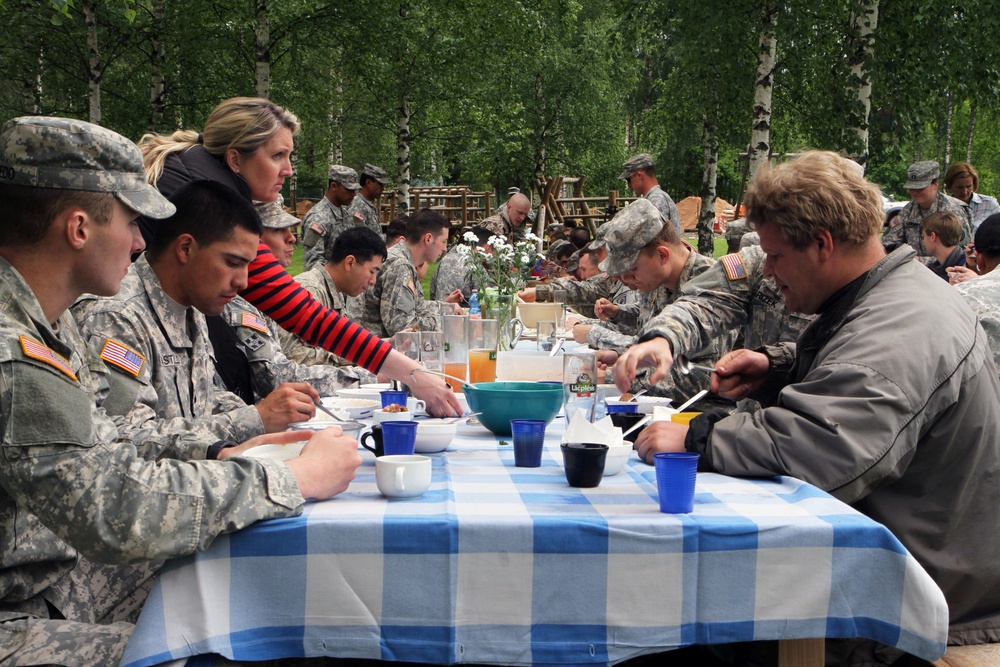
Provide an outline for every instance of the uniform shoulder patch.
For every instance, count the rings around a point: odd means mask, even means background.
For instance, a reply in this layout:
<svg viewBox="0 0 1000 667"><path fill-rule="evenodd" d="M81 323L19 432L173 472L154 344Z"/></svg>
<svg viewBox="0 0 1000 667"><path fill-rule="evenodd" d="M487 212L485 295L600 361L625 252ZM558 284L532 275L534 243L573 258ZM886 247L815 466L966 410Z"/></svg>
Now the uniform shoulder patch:
<svg viewBox="0 0 1000 667"><path fill-rule="evenodd" d="M408 279L407 283L407 287L411 293L416 294L414 283L412 279Z"/></svg>
<svg viewBox="0 0 1000 667"><path fill-rule="evenodd" d="M310 224L310 229L318 234L323 234L324 230L323 226L318 222L314 222Z"/></svg>
<svg viewBox="0 0 1000 667"><path fill-rule="evenodd" d="M270 334L266 322L261 317L249 312L243 312L241 318L241 325L250 328L265 334Z"/></svg>
<svg viewBox="0 0 1000 667"><path fill-rule="evenodd" d="M32 358L52 366L66 375L75 381L79 380L72 370L67 359L53 350L41 343L32 339L22 335L19 338L23 353L28 357Z"/></svg>
<svg viewBox="0 0 1000 667"><path fill-rule="evenodd" d="M720 260L723 266L729 280L733 281L747 278L747 273L741 256L737 253L723 256Z"/></svg>
<svg viewBox="0 0 1000 667"><path fill-rule="evenodd" d="M137 378L146 360L144 356L138 353L119 342L109 338L105 343L100 354L101 359L123 370L132 376Z"/></svg>
<svg viewBox="0 0 1000 667"><path fill-rule="evenodd" d="M359 211L355 211L353 215L357 219L363 221L365 218L364 214Z"/></svg>

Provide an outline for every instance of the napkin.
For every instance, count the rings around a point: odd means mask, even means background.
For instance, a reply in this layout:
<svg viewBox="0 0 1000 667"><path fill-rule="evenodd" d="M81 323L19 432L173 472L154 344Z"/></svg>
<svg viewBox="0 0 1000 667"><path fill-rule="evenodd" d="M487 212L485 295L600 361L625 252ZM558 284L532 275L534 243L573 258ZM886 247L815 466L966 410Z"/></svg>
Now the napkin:
<svg viewBox="0 0 1000 667"><path fill-rule="evenodd" d="M613 425L609 416L593 423L589 422L588 416L584 410L576 410L569 422L562 438L562 442L583 442L605 444L612 448L623 444L622 429Z"/></svg>
<svg viewBox="0 0 1000 667"><path fill-rule="evenodd" d="M664 421L671 421L671 416L677 412L674 408L667 406L663 406L655 405L653 409L651 422Z"/></svg>

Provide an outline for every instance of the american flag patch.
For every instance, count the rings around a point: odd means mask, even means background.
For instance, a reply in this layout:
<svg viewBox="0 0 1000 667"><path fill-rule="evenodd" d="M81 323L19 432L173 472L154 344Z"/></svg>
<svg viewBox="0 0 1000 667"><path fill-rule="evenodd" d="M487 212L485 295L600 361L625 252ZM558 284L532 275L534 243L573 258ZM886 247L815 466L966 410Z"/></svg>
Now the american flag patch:
<svg viewBox="0 0 1000 667"><path fill-rule="evenodd" d="M261 317L249 312L244 312L242 315L242 326L250 328L269 335L269 331L266 322Z"/></svg>
<svg viewBox="0 0 1000 667"><path fill-rule="evenodd" d="M354 217L361 221L365 220L364 219L364 216L360 211L356 211L353 215L354 215Z"/></svg>
<svg viewBox="0 0 1000 667"><path fill-rule="evenodd" d="M323 234L324 230L321 224L316 222L310 224L310 229L318 234Z"/></svg>
<svg viewBox="0 0 1000 667"><path fill-rule="evenodd" d="M728 254L719 259L723 265L729 280L738 280L747 278L747 274L742 259L739 254Z"/></svg>
<svg viewBox="0 0 1000 667"><path fill-rule="evenodd" d="M145 362L145 357L120 343L112 339L107 339L100 355L103 360L125 371L134 377L138 377L142 367Z"/></svg>
<svg viewBox="0 0 1000 667"><path fill-rule="evenodd" d="M24 336L20 336L19 340L23 351L26 356L46 363L56 368L68 376L75 381L78 379L70 367L68 360L48 347L34 340Z"/></svg>

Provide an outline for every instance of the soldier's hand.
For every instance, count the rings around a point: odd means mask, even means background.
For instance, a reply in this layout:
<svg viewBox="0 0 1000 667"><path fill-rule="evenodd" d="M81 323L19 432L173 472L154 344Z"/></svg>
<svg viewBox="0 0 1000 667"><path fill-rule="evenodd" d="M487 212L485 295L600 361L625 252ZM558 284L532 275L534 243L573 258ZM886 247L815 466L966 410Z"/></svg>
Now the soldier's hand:
<svg viewBox="0 0 1000 667"><path fill-rule="evenodd" d="M530 303L535 302L537 298L537 290L533 287L529 287L518 292L518 296L520 297L522 301Z"/></svg>
<svg viewBox="0 0 1000 667"><path fill-rule="evenodd" d="M620 307L607 299L602 297L596 301L594 307L595 313L600 320L606 321L618 315L620 311Z"/></svg>
<svg viewBox="0 0 1000 667"><path fill-rule="evenodd" d="M305 430L301 431L285 431L273 433L268 433L256 436L234 447L227 447L223 449L218 453L217 460L222 460L234 456L242 455L245 451L253 447L268 444L285 445L301 441L311 436L314 431Z"/></svg>
<svg viewBox="0 0 1000 667"><path fill-rule="evenodd" d="M673 363L673 355L669 342L663 338L654 339L632 346L619 357L613 369L616 386L623 392L628 391L635 379L638 370L647 367L655 367L649 378L649 384L654 385L667 376Z"/></svg>
<svg viewBox="0 0 1000 667"><path fill-rule="evenodd" d="M309 420L315 415L315 402L321 398L318 393L309 383L282 383L256 406L267 433L286 430L289 424Z"/></svg>
<svg viewBox="0 0 1000 667"><path fill-rule="evenodd" d="M594 353L600 370L604 370L609 366L613 365L618 360L618 353L613 350L598 350Z"/></svg>
<svg viewBox="0 0 1000 667"><path fill-rule="evenodd" d="M445 302L455 304L460 304L465 300L461 290L455 288L444 300Z"/></svg>
<svg viewBox="0 0 1000 667"><path fill-rule="evenodd" d="M978 273L966 267L950 267L946 269L948 275L950 284L958 284L979 277Z"/></svg>
<svg viewBox="0 0 1000 667"><path fill-rule="evenodd" d="M415 397L424 401L426 405L425 409L428 414L437 417L445 417L460 416L464 413L462 407L450 386L441 378L425 373L413 373L412 381L408 380L407 383Z"/></svg>
<svg viewBox="0 0 1000 667"><path fill-rule="evenodd" d="M356 470L363 462L358 450L358 442L353 438L343 435L339 427L331 427L315 433L304 446L300 456L285 462L296 477L303 498L326 499L345 491L356 474Z"/></svg>
<svg viewBox="0 0 1000 667"><path fill-rule="evenodd" d="M593 325L585 324L581 324L577 323L572 329L574 341L581 344L586 344L589 332Z"/></svg>
<svg viewBox="0 0 1000 667"><path fill-rule="evenodd" d="M745 349L739 349L726 354L715 365L716 372L712 374L711 383L711 390L723 397L733 400L740 400L745 398L762 385L770 370L770 360L765 354Z"/></svg>

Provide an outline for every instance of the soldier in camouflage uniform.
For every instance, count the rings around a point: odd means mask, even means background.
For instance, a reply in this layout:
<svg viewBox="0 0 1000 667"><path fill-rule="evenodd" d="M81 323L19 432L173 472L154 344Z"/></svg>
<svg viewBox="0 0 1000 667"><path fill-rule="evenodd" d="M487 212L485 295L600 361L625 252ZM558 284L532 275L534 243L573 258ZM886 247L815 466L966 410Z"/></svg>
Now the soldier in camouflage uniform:
<svg viewBox="0 0 1000 667"><path fill-rule="evenodd" d="M712 259L698 254L678 237L673 226L666 222L654 205L646 199L640 199L630 204L616 215L605 235L608 257L600 266L610 275L621 276L624 282L634 285L642 293L636 326L639 330L661 309L678 298L680 287L707 270L716 262ZM637 381L632 390L647 389L651 395L669 396L676 401L682 401L710 385L708 378L696 374L686 375L675 372L664 382L653 387ZM597 326L591 329L588 341L593 337L598 345L600 362L609 365L638 339L634 336L627 336ZM720 343L715 341L692 354L694 363L710 365L730 347L731 339Z"/></svg>
<svg viewBox="0 0 1000 667"><path fill-rule="evenodd" d="M442 315L453 311L452 304L425 300L417 269L418 264L436 261L446 249L450 225L449 221L437 211L422 209L412 216L406 231L406 240L389 249L387 259L379 274L375 285L365 292L359 310L348 314L351 318L380 337L388 338L405 329L424 331L441 331Z"/></svg>
<svg viewBox="0 0 1000 667"><path fill-rule="evenodd" d="M486 286L474 284L472 274L459 246L467 246L467 240L461 239L444 254L438 263L431 281L431 299L443 301L458 291L462 296L462 300L467 304L473 288L481 290ZM479 226L474 226L467 232L476 235L476 246L488 253L491 231Z"/></svg>
<svg viewBox="0 0 1000 667"><path fill-rule="evenodd" d="M524 195L518 192L511 195L506 204L495 214L479 222L479 226L486 228L494 235L504 238L512 244L524 237L527 231L525 222L531 211L531 201Z"/></svg>
<svg viewBox="0 0 1000 667"><path fill-rule="evenodd" d="M9 343L0 348L0 420L4 458L0 479L0 663L12 665L75 665L98 667L119 664L137 614L162 559L186 555L209 544L216 536L264 519L292 516L301 512L305 496L324 498L345 489L360 460L353 439L333 436L334 430L313 437L322 445L305 447L300 461L293 464L239 457L224 462L199 460L241 452L182 432L165 437L149 431L120 432L103 410L106 370L84 343L66 306L85 292L110 296L117 290L132 253L144 248L134 220L139 213L155 220L170 216L174 208L145 182L142 157L135 145L117 134L83 121L25 116L8 122L0 133L0 207L5 218L0 231L0 336ZM48 233L55 226L75 231L72 244L64 233ZM36 211L54 210L51 219L40 218ZM315 481L327 475L339 478L322 485ZM271 436L274 443L291 439Z"/></svg>
<svg viewBox="0 0 1000 667"><path fill-rule="evenodd" d="M886 249L890 251L903 244L907 244L914 248L920 260L927 265L932 259L924 246L921 230L923 222L930 214L939 211L949 211L957 214L962 221L963 231L959 245L965 247L972 241L973 235L971 212L966 204L939 191L940 168L936 161L925 161L912 164L908 169L908 180L905 186L911 195L911 200L890 223L890 229L882 236L882 242Z"/></svg>
<svg viewBox="0 0 1000 667"><path fill-rule="evenodd" d="M84 300L74 306L74 313L91 346L112 368L111 395L117 405L148 401L160 420L182 419L213 428L219 438L242 440L262 433L284 430L289 423L308 420L314 415L318 394L309 384L286 385L254 406L218 385L214 353L204 315L218 315L246 284L246 268L256 252L261 226L254 208L235 192L218 183L199 181L186 185L171 198L179 210L169 221L159 224L149 250L131 266L118 295L110 298ZM135 356L135 363L121 363L122 353ZM155 400L148 388L155 389Z"/></svg>
<svg viewBox="0 0 1000 667"><path fill-rule="evenodd" d="M382 230L377 202L388 183L387 172L376 166L366 163L360 178L360 189L346 211L342 225L364 225L381 236Z"/></svg>
<svg viewBox="0 0 1000 667"><path fill-rule="evenodd" d="M304 268L308 270L324 260L325 250L345 227L344 223L347 209L353 201L356 193L360 188L356 170L342 165L331 165L328 175L328 189L324 197L308 212L303 220L303 246L305 250Z"/></svg>
<svg viewBox="0 0 1000 667"><path fill-rule="evenodd" d="M620 178L625 180L631 190L637 195L650 201L665 219L670 221L679 237L683 235L683 231L679 211L671 197L659 186L656 174L655 160L648 154L639 154L623 163Z"/></svg>

